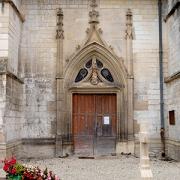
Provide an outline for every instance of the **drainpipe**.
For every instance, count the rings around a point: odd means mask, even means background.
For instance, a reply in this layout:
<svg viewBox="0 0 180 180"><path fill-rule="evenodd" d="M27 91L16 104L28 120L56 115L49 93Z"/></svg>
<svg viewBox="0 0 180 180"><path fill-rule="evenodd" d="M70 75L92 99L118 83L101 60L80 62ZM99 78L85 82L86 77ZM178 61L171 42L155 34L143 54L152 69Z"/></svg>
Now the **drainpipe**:
<svg viewBox="0 0 180 180"><path fill-rule="evenodd" d="M161 126L160 133L162 145L163 146L162 149L162 156L165 157L165 131L164 114L164 101L163 88L164 90L163 85L164 81L163 74L163 53L162 36L162 1L160 0L158 0L158 8L159 24L159 70L160 86L160 112Z"/></svg>

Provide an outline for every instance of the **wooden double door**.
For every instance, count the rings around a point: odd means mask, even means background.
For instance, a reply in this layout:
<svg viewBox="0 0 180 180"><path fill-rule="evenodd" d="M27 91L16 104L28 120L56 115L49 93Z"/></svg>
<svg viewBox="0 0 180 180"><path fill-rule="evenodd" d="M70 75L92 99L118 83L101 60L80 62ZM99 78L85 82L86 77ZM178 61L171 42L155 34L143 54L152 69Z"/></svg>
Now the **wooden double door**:
<svg viewBox="0 0 180 180"><path fill-rule="evenodd" d="M102 155L107 155L115 153L116 137L116 119L117 115L116 106L116 94L73 94L73 132L74 150L75 154L83 156Z"/></svg>

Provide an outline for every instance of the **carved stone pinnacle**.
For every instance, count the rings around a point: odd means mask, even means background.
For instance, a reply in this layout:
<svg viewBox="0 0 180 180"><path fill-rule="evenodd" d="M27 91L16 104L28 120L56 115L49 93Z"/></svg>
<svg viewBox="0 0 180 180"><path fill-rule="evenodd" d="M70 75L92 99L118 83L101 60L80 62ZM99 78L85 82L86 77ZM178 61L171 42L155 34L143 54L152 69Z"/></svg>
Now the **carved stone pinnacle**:
<svg viewBox="0 0 180 180"><path fill-rule="evenodd" d="M96 0L91 0L91 5L89 5L93 8L91 9L94 9L98 6Z"/></svg>
<svg viewBox="0 0 180 180"><path fill-rule="evenodd" d="M63 39L64 37L63 32L64 34L63 25L63 12L61 8L59 8L57 12L57 28L56 33L57 31L56 38L59 39Z"/></svg>
<svg viewBox="0 0 180 180"><path fill-rule="evenodd" d="M132 19L132 13L130 9L128 9L126 16L126 35L125 35L127 40L128 37L129 39L133 39L133 34Z"/></svg>
<svg viewBox="0 0 180 180"><path fill-rule="evenodd" d="M127 21L127 25L133 26L132 25L132 13L130 9L129 8L126 15L127 19L126 17Z"/></svg>
<svg viewBox="0 0 180 180"><path fill-rule="evenodd" d="M98 24L99 23L98 19L99 15L99 12L94 10L93 10L89 12L90 19L89 23L92 24Z"/></svg>
<svg viewBox="0 0 180 180"><path fill-rule="evenodd" d="M128 9L127 12L127 16L132 16L132 13L130 9Z"/></svg>
<svg viewBox="0 0 180 180"><path fill-rule="evenodd" d="M63 16L63 13L62 8L59 8L57 12L57 16Z"/></svg>
<svg viewBox="0 0 180 180"><path fill-rule="evenodd" d="M89 5L93 8L92 9L89 13L90 20L89 21L90 24L98 24L99 23L98 19L99 15L99 12L94 9L98 6L96 0L91 0L91 4Z"/></svg>

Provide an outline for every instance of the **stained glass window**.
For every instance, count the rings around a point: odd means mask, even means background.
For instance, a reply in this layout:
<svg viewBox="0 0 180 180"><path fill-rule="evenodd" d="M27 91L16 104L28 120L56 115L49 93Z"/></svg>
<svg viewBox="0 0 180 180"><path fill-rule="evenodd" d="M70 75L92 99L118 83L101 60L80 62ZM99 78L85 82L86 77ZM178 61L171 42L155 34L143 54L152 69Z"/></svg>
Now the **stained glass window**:
<svg viewBox="0 0 180 180"><path fill-rule="evenodd" d="M114 82L113 76L112 75L108 69L107 68L103 68L104 66L102 62L100 60L96 59L95 61L96 65L94 67L93 61L92 59L90 60L89 61L85 63L85 67L80 69L75 79L75 81L76 83L81 81L82 80L88 75L88 71L91 72L93 71L90 69L96 68L96 71L100 71L101 75L108 81L110 82Z"/></svg>
<svg viewBox="0 0 180 180"><path fill-rule="evenodd" d="M88 73L87 69L84 68L80 69L80 70L77 76L76 77L75 82L79 82L84 79L87 75Z"/></svg>
<svg viewBox="0 0 180 180"><path fill-rule="evenodd" d="M103 68L101 71L101 75L107 80L111 82L114 82L114 80L110 72L107 68Z"/></svg>
<svg viewBox="0 0 180 180"><path fill-rule="evenodd" d="M96 59L96 63L98 68L102 68L103 67L103 63L101 61L97 60Z"/></svg>
<svg viewBox="0 0 180 180"><path fill-rule="evenodd" d="M92 64L92 60L90 60L86 63L85 67L89 69L90 67L91 69Z"/></svg>

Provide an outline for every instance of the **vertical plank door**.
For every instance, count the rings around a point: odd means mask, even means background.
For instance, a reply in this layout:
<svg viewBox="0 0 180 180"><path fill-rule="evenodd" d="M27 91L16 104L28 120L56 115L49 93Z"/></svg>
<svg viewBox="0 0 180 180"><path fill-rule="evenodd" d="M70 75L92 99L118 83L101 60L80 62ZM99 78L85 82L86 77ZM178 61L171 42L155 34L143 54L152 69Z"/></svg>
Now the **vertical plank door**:
<svg viewBox="0 0 180 180"><path fill-rule="evenodd" d="M74 146L74 150L75 154L83 156L100 155L107 155L115 152L116 129L116 94L73 94L73 128Z"/></svg>

